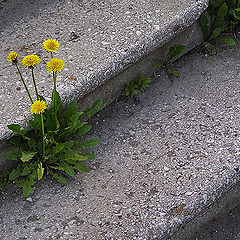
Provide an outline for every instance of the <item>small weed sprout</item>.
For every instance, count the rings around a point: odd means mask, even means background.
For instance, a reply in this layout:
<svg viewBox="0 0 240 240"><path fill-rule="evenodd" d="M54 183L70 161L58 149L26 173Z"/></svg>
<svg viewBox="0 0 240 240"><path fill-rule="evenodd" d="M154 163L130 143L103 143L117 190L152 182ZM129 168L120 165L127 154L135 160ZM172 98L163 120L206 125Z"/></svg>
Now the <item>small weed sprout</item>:
<svg viewBox="0 0 240 240"><path fill-rule="evenodd" d="M167 60L163 61L161 60L157 61L156 65L159 67L161 67L167 71L168 73L177 77L179 76L179 73L171 67L170 66L170 61L179 55L184 51L185 47L186 46L180 45L176 45L178 46L170 46L167 56Z"/></svg>
<svg viewBox="0 0 240 240"><path fill-rule="evenodd" d="M145 89L149 87L149 85L151 82L152 81L151 78L147 78L146 79L145 74L141 74L141 76L139 78L128 83L127 83L122 95L128 97L132 98L133 97L139 93L144 91Z"/></svg>

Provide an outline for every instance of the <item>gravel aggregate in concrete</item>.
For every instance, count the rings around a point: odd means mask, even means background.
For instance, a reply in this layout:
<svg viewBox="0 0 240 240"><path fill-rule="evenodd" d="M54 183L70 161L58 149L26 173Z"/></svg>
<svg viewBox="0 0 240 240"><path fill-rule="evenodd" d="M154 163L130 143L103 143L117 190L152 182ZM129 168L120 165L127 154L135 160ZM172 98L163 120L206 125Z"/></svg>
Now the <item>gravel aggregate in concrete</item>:
<svg viewBox="0 0 240 240"><path fill-rule="evenodd" d="M78 174L63 186L47 178L41 180L33 194L26 200L12 184L2 191L0 200L1 210L0 238L4 240L29 239L101 240L106 239L165 239L172 234L220 197L239 181L239 175L240 143L239 117L240 107L239 97L240 91L239 72L240 62L239 58L240 50L239 45L220 51L216 54L210 55L196 51L186 55L174 64L180 75L179 79L172 78L163 73L158 76L147 91L139 95L136 100L120 101L113 104L93 119L93 130L88 136L101 139L101 145L94 150L98 157L89 163L90 172L86 174Z"/></svg>
<svg viewBox="0 0 240 240"><path fill-rule="evenodd" d="M49 1L45 0L7 0L0 3L0 34L1 44L0 53L1 57L0 62L1 69L0 94L1 105L0 112L0 140L10 136L10 131L6 128L7 124L19 122L24 125L29 117L29 103L23 87L15 70L6 60L9 51L17 51L21 58L27 54L38 54L42 60L41 65L36 67L36 77L40 92L50 101L52 82L51 74L47 73L44 65L49 60L49 56L42 48L42 42L48 38L57 38L61 43L58 53L53 55L64 59L66 66L64 70L58 77L58 89L64 101L68 102L75 97L80 98L93 91L117 74L133 64L139 59L170 39L179 32L185 29L198 19L200 15L207 7L208 0L171 0L165 1L161 0L141 1L132 0L128 1L106 0L100 1L92 0L88 1L70 0L66 1L60 0ZM29 71L22 69L24 77L33 95L34 93L33 86Z"/></svg>

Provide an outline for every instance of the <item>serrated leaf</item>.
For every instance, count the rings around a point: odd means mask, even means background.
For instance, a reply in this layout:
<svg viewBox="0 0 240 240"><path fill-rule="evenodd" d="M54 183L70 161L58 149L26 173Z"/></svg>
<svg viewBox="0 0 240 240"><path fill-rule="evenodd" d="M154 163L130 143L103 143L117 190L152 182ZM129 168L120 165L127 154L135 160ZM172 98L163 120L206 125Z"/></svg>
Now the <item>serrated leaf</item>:
<svg viewBox="0 0 240 240"><path fill-rule="evenodd" d="M129 89L126 88L125 91L125 96L127 96L128 97L130 93Z"/></svg>
<svg viewBox="0 0 240 240"><path fill-rule="evenodd" d="M41 116L38 114L34 114L33 117L34 115L34 119L29 121L31 127L36 130L41 130Z"/></svg>
<svg viewBox="0 0 240 240"><path fill-rule="evenodd" d="M169 59L170 57L173 52L175 48L175 46L170 46L169 49L167 56Z"/></svg>
<svg viewBox="0 0 240 240"><path fill-rule="evenodd" d="M74 141L72 140L70 140L64 143L66 149L71 149L73 147L74 143Z"/></svg>
<svg viewBox="0 0 240 240"><path fill-rule="evenodd" d="M217 39L218 41L219 42L225 43L227 46L235 46L236 44L235 40L232 38L221 38Z"/></svg>
<svg viewBox="0 0 240 240"><path fill-rule="evenodd" d="M20 175L21 174L21 170L19 169L20 170L14 169L13 169L9 176L9 180L13 180L17 179Z"/></svg>
<svg viewBox="0 0 240 240"><path fill-rule="evenodd" d="M30 174L31 172L31 171L28 166L25 166L22 171L21 176L25 176Z"/></svg>
<svg viewBox="0 0 240 240"><path fill-rule="evenodd" d="M28 142L28 144L30 148L34 148L36 144L36 141L33 139L29 139Z"/></svg>
<svg viewBox="0 0 240 240"><path fill-rule="evenodd" d="M215 22L215 26L221 26L222 22L223 22L224 18L228 13L228 7L226 3L225 3L218 9L216 18Z"/></svg>
<svg viewBox="0 0 240 240"><path fill-rule="evenodd" d="M228 11L228 8L227 3L224 3L219 9L217 12L217 19L220 18L218 19L222 19L227 15Z"/></svg>
<svg viewBox="0 0 240 240"><path fill-rule="evenodd" d="M174 58L179 55L184 51L185 47L186 46L180 45L179 45L175 47L172 52L169 58L169 60L173 58Z"/></svg>
<svg viewBox="0 0 240 240"><path fill-rule="evenodd" d="M59 182L63 184L66 184L67 183L66 179L62 176L56 173L53 173L51 170L50 173L53 177L55 179Z"/></svg>
<svg viewBox="0 0 240 240"><path fill-rule="evenodd" d="M210 4L215 8L220 7L224 0L210 0Z"/></svg>
<svg viewBox="0 0 240 240"><path fill-rule="evenodd" d="M103 104L103 100L101 99L100 99L96 101L95 102L92 106L92 107L96 112L99 111Z"/></svg>
<svg viewBox="0 0 240 240"><path fill-rule="evenodd" d="M41 179L43 176L44 172L44 168L42 167L42 163L39 163L38 166L37 172L38 176L38 180L42 180Z"/></svg>
<svg viewBox="0 0 240 240"><path fill-rule="evenodd" d="M160 60L158 60L156 64L156 66L161 67L165 66L164 65L164 62Z"/></svg>
<svg viewBox="0 0 240 240"><path fill-rule="evenodd" d="M76 114L70 117L70 121L68 121L68 125L60 135L59 137L62 139L67 137L71 136L76 133L78 129L79 129L83 126L87 124L87 122L81 122L79 119L79 115L80 117L81 113L76 113Z"/></svg>
<svg viewBox="0 0 240 240"><path fill-rule="evenodd" d="M89 140L84 140L81 146L83 149L90 148L92 148L98 145L100 142L98 139L91 139Z"/></svg>
<svg viewBox="0 0 240 240"><path fill-rule="evenodd" d="M7 170L5 170L1 172L0 175L0 188L4 187L6 185L9 178L9 176L10 172Z"/></svg>
<svg viewBox="0 0 240 240"><path fill-rule="evenodd" d="M77 161L84 161L88 160L88 157L80 154L76 154L76 156L75 154L73 159Z"/></svg>
<svg viewBox="0 0 240 240"><path fill-rule="evenodd" d="M50 154L51 156L52 157L59 153L60 152L65 148L65 144L63 143L56 143L56 144L53 148Z"/></svg>
<svg viewBox="0 0 240 240"><path fill-rule="evenodd" d="M83 126L77 130L77 131L76 135L80 137L84 135L88 132L89 132L92 127L91 125L85 125Z"/></svg>
<svg viewBox="0 0 240 240"><path fill-rule="evenodd" d="M75 168L79 171L84 172L88 172L88 170L86 166L81 162L79 162L75 164Z"/></svg>
<svg viewBox="0 0 240 240"><path fill-rule="evenodd" d="M207 39L209 35L209 22L208 18L206 14L202 14L200 18L200 24L203 32L204 38L205 39Z"/></svg>
<svg viewBox="0 0 240 240"><path fill-rule="evenodd" d="M212 45L208 42L203 42L203 46L207 48L211 46Z"/></svg>
<svg viewBox="0 0 240 240"><path fill-rule="evenodd" d="M46 122L45 123L45 128L47 129L48 133L52 133L57 134L59 130L60 124L56 114L54 113L52 113L51 117L48 117Z"/></svg>
<svg viewBox="0 0 240 240"><path fill-rule="evenodd" d="M22 156L19 158L23 161L21 162L27 162L33 158L37 153L38 152L25 152L21 151Z"/></svg>
<svg viewBox="0 0 240 240"><path fill-rule="evenodd" d="M64 117L67 117L68 118L75 114L76 114L77 110L77 101L75 98L68 106L66 112L64 113Z"/></svg>
<svg viewBox="0 0 240 240"><path fill-rule="evenodd" d="M22 139L23 141L22 136L17 135L19 136L14 136L9 139L8 142L10 144L16 146L21 146L23 142L22 143Z"/></svg>
<svg viewBox="0 0 240 240"><path fill-rule="evenodd" d="M88 160L88 157L84 155L79 151L77 150L68 150L70 151L66 151L65 154L65 159L67 160L71 160L71 159L75 161L84 161Z"/></svg>
<svg viewBox="0 0 240 240"><path fill-rule="evenodd" d="M19 154L19 149L14 149L10 151L5 154L5 157L9 160L18 160Z"/></svg>
<svg viewBox="0 0 240 240"><path fill-rule="evenodd" d="M59 170L64 170L64 168L59 166L50 166L48 167L54 169Z"/></svg>
<svg viewBox="0 0 240 240"><path fill-rule="evenodd" d="M229 14L232 15L233 15L233 11L234 11L231 7L229 10Z"/></svg>
<svg viewBox="0 0 240 240"><path fill-rule="evenodd" d="M233 11L233 16L238 20L240 20L240 8L236 9Z"/></svg>
<svg viewBox="0 0 240 240"><path fill-rule="evenodd" d="M30 139L26 136L24 135L27 133L28 129L22 130L21 129L20 125L18 124L10 124L12 125L8 125L7 127L14 132L20 135L25 139Z"/></svg>
<svg viewBox="0 0 240 240"><path fill-rule="evenodd" d="M16 186L19 187L23 187L25 183L25 180L27 179L24 178L22 179L16 183Z"/></svg>
<svg viewBox="0 0 240 240"><path fill-rule="evenodd" d="M27 180L26 180L23 187L23 192L24 196L29 196L30 194L33 190L33 188L31 186L30 182Z"/></svg>
<svg viewBox="0 0 240 240"><path fill-rule="evenodd" d="M94 114L95 113L102 107L103 103L103 102L100 98L100 100L95 101L91 108L86 109L84 112L84 116L88 116L88 118L92 117Z"/></svg>
<svg viewBox="0 0 240 240"><path fill-rule="evenodd" d="M228 22L221 24L220 28L221 26L221 32L225 31L225 30L229 29L229 22Z"/></svg>
<svg viewBox="0 0 240 240"><path fill-rule="evenodd" d="M210 41L217 38L220 34L221 32L221 27L216 27L218 28L215 28L209 38L209 42Z"/></svg>
<svg viewBox="0 0 240 240"><path fill-rule="evenodd" d="M168 66L168 71L172 74L177 77L179 76L179 73L173 69L169 67Z"/></svg>
<svg viewBox="0 0 240 240"><path fill-rule="evenodd" d="M96 156L95 154L91 153L86 153L85 155L87 158L87 160L94 160Z"/></svg>
<svg viewBox="0 0 240 240"><path fill-rule="evenodd" d="M74 171L73 167L66 163L61 163L63 164L59 164L59 166L63 167L64 170L68 175L73 176L74 176Z"/></svg>
<svg viewBox="0 0 240 240"><path fill-rule="evenodd" d="M16 169L13 169L11 173L9 175L9 180L13 180L17 179L20 175L22 171L22 166L19 164Z"/></svg>

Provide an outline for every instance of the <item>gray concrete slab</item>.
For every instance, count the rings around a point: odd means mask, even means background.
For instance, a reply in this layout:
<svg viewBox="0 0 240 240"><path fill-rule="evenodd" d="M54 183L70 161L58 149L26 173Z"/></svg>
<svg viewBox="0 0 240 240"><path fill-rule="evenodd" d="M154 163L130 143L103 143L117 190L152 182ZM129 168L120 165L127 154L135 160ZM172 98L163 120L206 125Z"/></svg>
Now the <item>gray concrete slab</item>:
<svg viewBox="0 0 240 240"><path fill-rule="evenodd" d="M157 77L151 87L144 93L138 96L137 101L117 102L107 109L101 112L93 121L94 127L89 137L101 138L101 144L95 151L98 157L89 164L90 171L87 175L79 173L65 187L46 178L38 184L37 188L31 198L26 199L11 185L1 192L0 231L0 238L5 240L28 239L75 239L79 240L126 239L166 239L172 235L172 239L188 239L190 230L196 230L209 217L204 217L204 213L213 214L217 210L210 207L216 204L218 209L226 199L234 198L234 193L239 195L239 175L240 139L239 118L240 106L239 97L240 91L239 72L240 62L239 57L240 51L239 44L235 47L221 50L216 54L210 56L197 51L185 56L174 64L180 75L180 79L172 79L163 73ZM191 229L183 235L182 227L190 226ZM198 222L200 214L203 218Z"/></svg>
<svg viewBox="0 0 240 240"><path fill-rule="evenodd" d="M157 0L145 1L118 1L114 0L100 1L85 1L70 0L66 1L58 0L51 1L43 0L36 1L32 0L9 0L1 2L0 16L1 20L0 27L0 34L1 44L0 53L1 57L0 62L1 69L0 94L1 105L0 112L0 141L11 135L6 126L10 123L17 122L24 124L29 116L29 103L17 74L10 64L5 60L10 50L17 51L22 57L30 53L38 54L42 59L42 64L36 69L36 77L41 93L49 98L52 86L51 74L46 73L44 64L49 60L48 55L42 50L42 42L48 38L57 38L61 44L57 56L63 58L66 64L64 71L58 77L58 90L66 103L75 97L79 99L97 89L105 83L123 71L135 65L138 60L147 55L185 29L193 24L207 6L207 0L177 0L162 1ZM23 74L33 94L33 86L29 72L23 69Z"/></svg>

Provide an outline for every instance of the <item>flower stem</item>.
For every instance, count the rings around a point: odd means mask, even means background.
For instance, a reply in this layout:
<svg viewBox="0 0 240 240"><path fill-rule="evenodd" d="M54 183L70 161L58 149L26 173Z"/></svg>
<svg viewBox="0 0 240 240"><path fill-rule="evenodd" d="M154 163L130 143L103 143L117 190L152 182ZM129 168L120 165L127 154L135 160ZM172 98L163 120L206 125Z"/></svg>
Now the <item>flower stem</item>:
<svg viewBox="0 0 240 240"><path fill-rule="evenodd" d="M39 96L37 90L37 88L34 75L33 68L31 68L32 72L32 77L34 85L36 97L38 101L39 100Z"/></svg>
<svg viewBox="0 0 240 240"><path fill-rule="evenodd" d="M52 99L53 103L53 104L55 108L55 114L56 112L57 106L56 91L56 76L57 78L56 73L53 72L54 87L53 92L53 101Z"/></svg>
<svg viewBox="0 0 240 240"><path fill-rule="evenodd" d="M33 105L33 101L28 89L23 78L19 68L16 62L15 65L17 69L20 76L22 82L24 86L30 100Z"/></svg>
<svg viewBox="0 0 240 240"><path fill-rule="evenodd" d="M43 116L41 113L41 118L42 132L42 145L43 157L44 159L45 149L45 141L44 137L45 139L44 126L43 120Z"/></svg>
<svg viewBox="0 0 240 240"><path fill-rule="evenodd" d="M50 52L51 56L51 58L53 58L53 54L54 53Z"/></svg>

